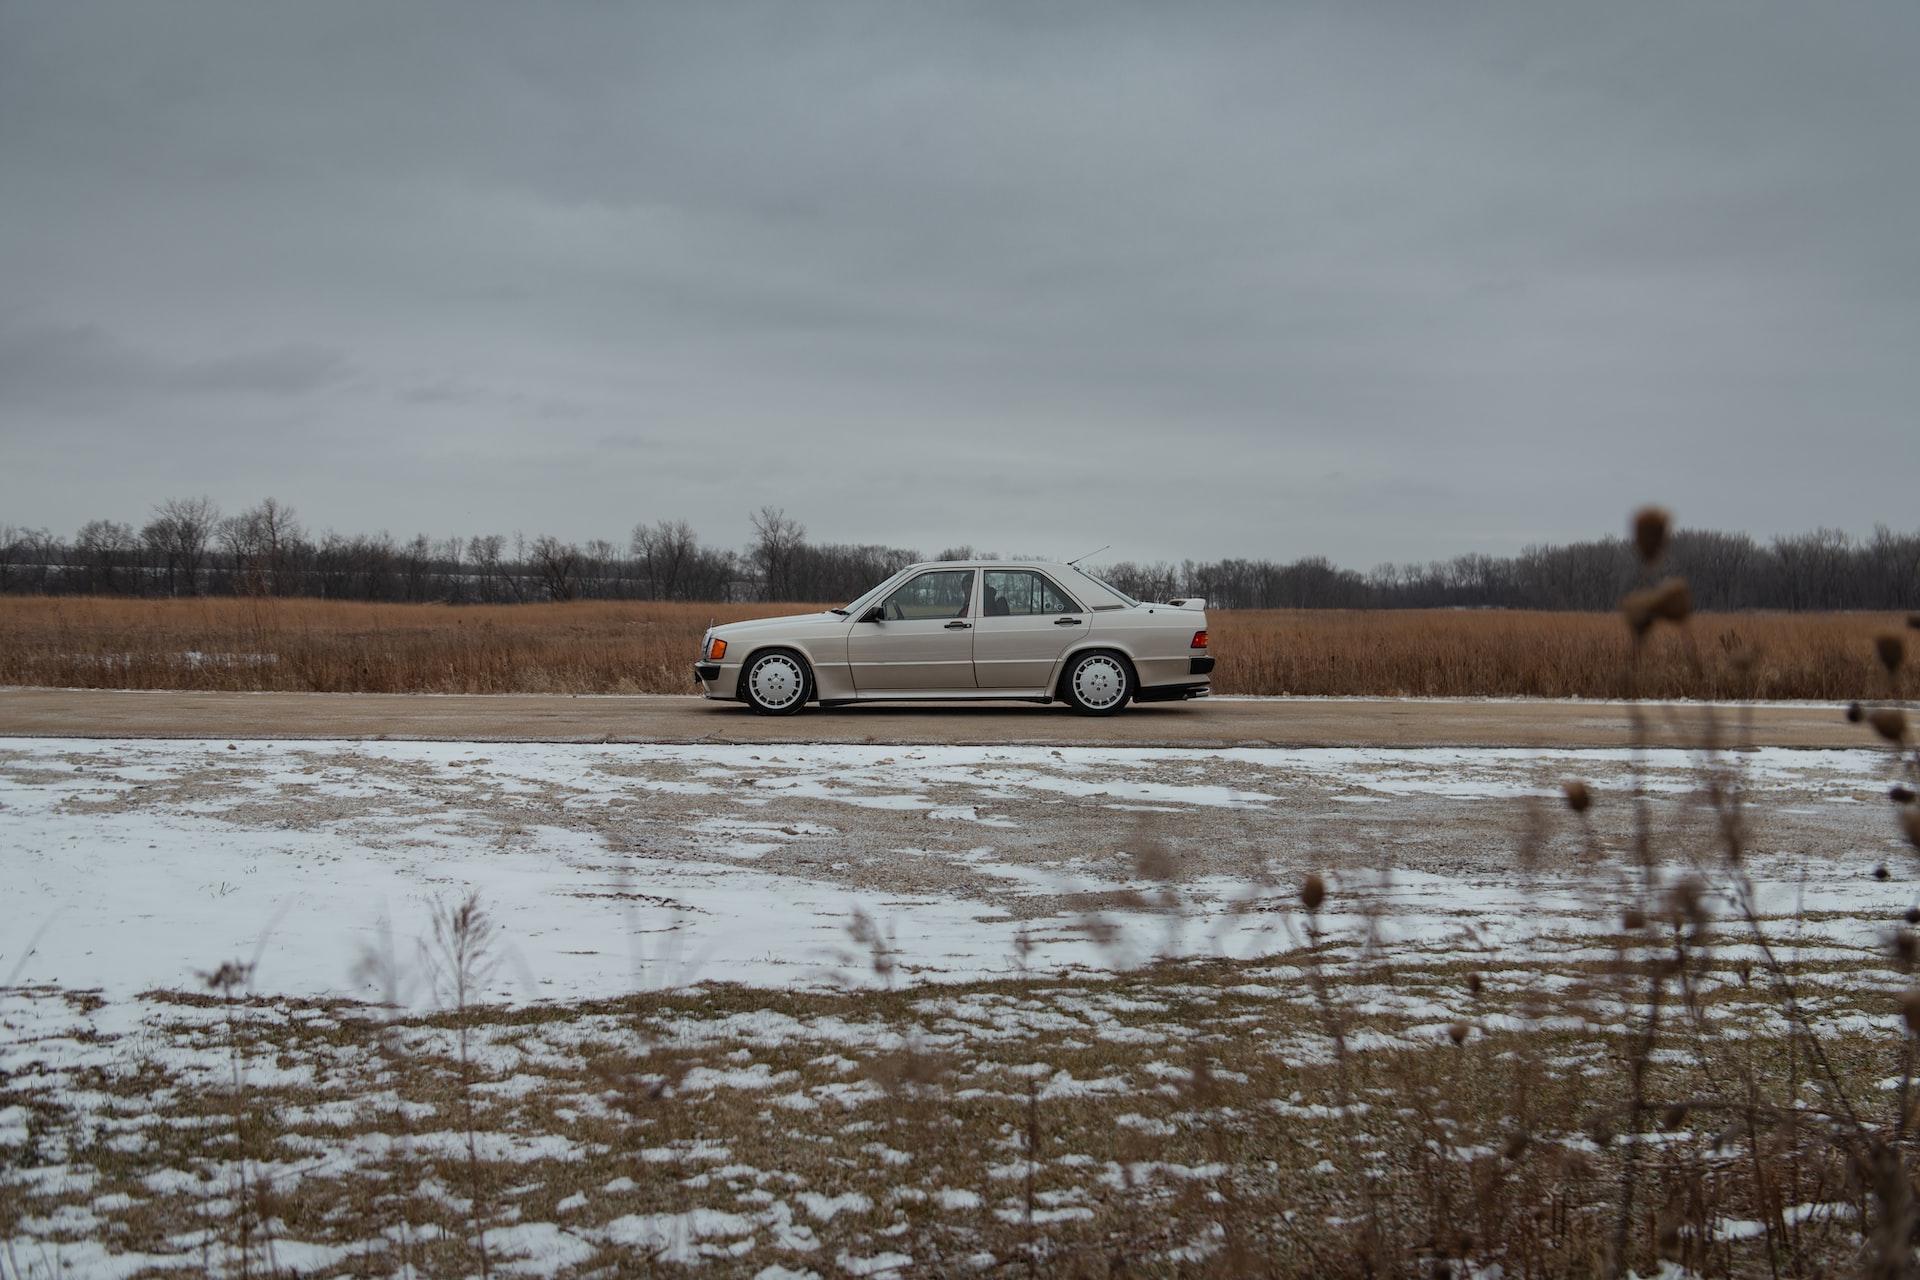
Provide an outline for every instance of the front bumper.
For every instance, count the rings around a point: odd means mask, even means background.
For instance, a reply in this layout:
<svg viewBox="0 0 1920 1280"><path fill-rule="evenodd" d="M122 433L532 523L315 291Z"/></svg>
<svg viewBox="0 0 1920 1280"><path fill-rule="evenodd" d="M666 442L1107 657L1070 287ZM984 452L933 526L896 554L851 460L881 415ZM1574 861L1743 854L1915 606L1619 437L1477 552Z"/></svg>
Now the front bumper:
<svg viewBox="0 0 1920 1280"><path fill-rule="evenodd" d="M710 699L737 700L735 685L737 681L737 668L730 679L722 664L702 661L695 664L694 675L702 695Z"/></svg>

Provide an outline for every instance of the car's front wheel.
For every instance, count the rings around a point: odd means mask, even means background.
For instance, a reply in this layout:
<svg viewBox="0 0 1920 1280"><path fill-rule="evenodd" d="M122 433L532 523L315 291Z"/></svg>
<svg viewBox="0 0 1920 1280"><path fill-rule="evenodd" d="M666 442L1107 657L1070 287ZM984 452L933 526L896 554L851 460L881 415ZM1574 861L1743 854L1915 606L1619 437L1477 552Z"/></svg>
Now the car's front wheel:
<svg viewBox="0 0 1920 1280"><path fill-rule="evenodd" d="M1096 715L1114 714L1125 706L1134 691L1134 677L1130 666L1120 654L1104 651L1091 651L1077 656L1071 661L1061 682L1061 691L1065 701L1079 713Z"/></svg>
<svg viewBox="0 0 1920 1280"><path fill-rule="evenodd" d="M782 715L797 713L805 705L811 686L811 674L804 659L799 654L786 650L770 650L754 656L743 672L740 683L740 695L757 714Z"/></svg>

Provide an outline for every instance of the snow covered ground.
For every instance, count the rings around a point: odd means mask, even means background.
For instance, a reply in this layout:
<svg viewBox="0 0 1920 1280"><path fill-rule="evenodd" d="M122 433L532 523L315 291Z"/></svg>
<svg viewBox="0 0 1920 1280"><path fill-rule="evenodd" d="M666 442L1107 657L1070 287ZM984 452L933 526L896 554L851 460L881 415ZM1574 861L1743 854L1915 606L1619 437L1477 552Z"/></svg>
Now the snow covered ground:
<svg viewBox="0 0 1920 1280"><path fill-rule="evenodd" d="M1331 886L1318 925L1338 941L1390 941L1390 974L1361 946L1332 956L1358 1051L1421 1051L1505 1028L1616 1033L1621 1010L1582 980L1605 965L1630 876L1632 762L1625 751L515 744L21 739L0 743L0 989L0 1148L29 1154L0 1185L23 1211L0 1242L44 1271L112 1275L248 1256L233 1226L249 1179L332 1208L273 1230L280 1265L342 1269L438 1203L425 1231L455 1258L469 1229L457 1176L466 1142L441 1087L460 1051L449 1026L412 1023L381 1052L348 1034L339 1006L246 1005L238 1038L223 1007L176 997L228 960L255 965L250 989L275 996L381 996L363 961L386 954L416 1007L431 1005L432 917L473 891L501 927L502 959L481 998L514 1006L675 987L638 1014L600 1007L492 1018L475 1031L480 1158L513 1169L484 1234L503 1271L555 1276L645 1254L763 1277L907 1273L930 1244L985 1270L1015 1258L1006 1228L1098 1231L1102 1205L1173 1205L1178 1189L1231 1176L1193 1135L1217 1130L1180 1064L1204 1042L1216 1081L1306 1070L1328 1059L1301 956L1236 967L1202 987L1144 971L1111 980L830 997L806 989L1127 967L1161 954L1260 957L1296 948L1306 927L1297 892L1311 870ZM1712 863L1713 819L1699 802L1703 766L1725 767L1753 806L1749 865L1781 959L1806 960L1809 1007L1834 1031L1897 1036L1899 975L1878 954L1893 922L1915 902L1911 862L1886 810L1891 761L1882 752L1765 749L1710 763L1676 750L1650 753L1642 775L1666 878ZM980 1130L947 1139L901 1091L918 1054L947 1055L946 1097L964 1099ZM267 1154L233 1160L217 1105L250 1099L275 1137ZM1285 1117L1294 1137L1343 1113L1280 1083L1257 1107ZM677 1079L675 1138L619 1097ZM1030 1165L1021 1127L1039 1104L1074 1143ZM424 1169L411 1207L356 1210L411 1162ZM1559 799L1572 777L1598 797L1584 824ZM1414 1110L1381 1110L1381 1149L1402 1150L1419 1135L1385 1132ZM680 994L705 980L787 990ZM1737 1028L1780 1034L1785 1023L1764 1007ZM1758 996L1726 972L1706 983ZM1563 1001L1542 1019L1529 993Z"/></svg>
<svg viewBox="0 0 1920 1280"><path fill-rule="evenodd" d="M151 988L191 988L225 960L257 961L255 988L288 995L378 994L353 972L371 949L411 958L435 908L474 890L500 925L508 956L486 998L512 1002L583 997L711 980L787 986L876 981L875 951L907 973L933 979L1134 963L1158 953L1252 955L1286 948L1298 938L1294 890L1307 869L1329 874L1334 914L1387 908L1394 935L1440 949L1572 938L1611 923L1626 838L1628 753L1612 750L1209 749L28 740L0 744L0 868L9 907L0 923L0 984L51 984L121 999ZM1903 873L1882 884L1870 872L1902 847L1883 811L1888 762L1879 752L1764 749L1734 758L1758 814L1755 866L1770 910L1815 909L1836 941L1867 946L1914 897ZM1700 761L1680 751L1651 754L1648 784L1669 855L1707 852L1711 826L1693 802ZM1599 856L1556 802L1561 781L1576 776L1595 785Z"/></svg>

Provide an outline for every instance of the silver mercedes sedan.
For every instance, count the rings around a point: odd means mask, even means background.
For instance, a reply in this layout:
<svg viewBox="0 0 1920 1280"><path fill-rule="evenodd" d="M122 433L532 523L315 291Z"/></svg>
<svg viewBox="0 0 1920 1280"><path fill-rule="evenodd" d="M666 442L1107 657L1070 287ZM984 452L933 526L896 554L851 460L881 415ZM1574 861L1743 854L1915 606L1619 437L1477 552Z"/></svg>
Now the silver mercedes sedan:
<svg viewBox="0 0 1920 1280"><path fill-rule="evenodd" d="M694 673L706 698L742 701L763 715L792 714L813 701L823 706L882 700L1059 700L1085 714L1113 714L1131 702L1206 697L1212 669L1203 599L1144 604L1072 566L1045 562L963 561L911 565L847 606L820 613L745 621L713 627L706 634Z"/></svg>

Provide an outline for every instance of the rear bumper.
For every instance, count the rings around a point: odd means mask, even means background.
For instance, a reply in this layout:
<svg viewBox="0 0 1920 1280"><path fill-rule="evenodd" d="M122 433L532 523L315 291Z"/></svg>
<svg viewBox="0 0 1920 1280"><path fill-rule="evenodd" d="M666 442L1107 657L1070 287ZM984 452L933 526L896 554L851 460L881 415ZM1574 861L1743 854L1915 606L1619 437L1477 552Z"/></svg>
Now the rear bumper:
<svg viewBox="0 0 1920 1280"><path fill-rule="evenodd" d="M1189 675L1210 675L1214 668L1215 660L1212 656L1197 656L1190 658Z"/></svg>

